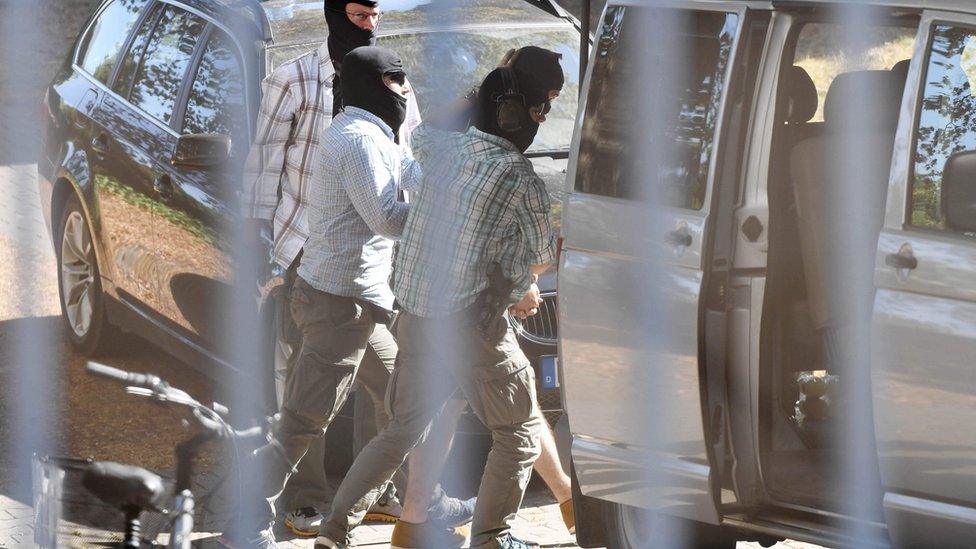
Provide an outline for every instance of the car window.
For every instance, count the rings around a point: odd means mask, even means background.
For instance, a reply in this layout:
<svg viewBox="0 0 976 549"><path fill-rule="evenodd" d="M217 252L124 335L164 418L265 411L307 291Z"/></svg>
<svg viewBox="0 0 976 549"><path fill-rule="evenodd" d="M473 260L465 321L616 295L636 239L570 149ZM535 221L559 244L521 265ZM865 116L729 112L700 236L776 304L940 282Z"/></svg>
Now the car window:
<svg viewBox="0 0 976 549"><path fill-rule="evenodd" d="M205 21L194 15L173 6L167 6L151 36L141 63L137 69L129 99L133 104L164 123L169 124L172 118L173 110L183 79L197 43L206 25Z"/></svg>
<svg viewBox="0 0 976 549"><path fill-rule="evenodd" d="M916 136L911 184L911 224L918 227L942 230L946 228L940 206L943 170L950 156L956 152L976 150L976 29L947 26L936 26L930 48L924 82L924 93Z"/></svg>
<svg viewBox="0 0 976 549"><path fill-rule="evenodd" d="M105 7L91 26L80 47L77 61L80 67L102 83L108 83L117 58L130 32L147 0L115 0Z"/></svg>
<svg viewBox="0 0 976 549"><path fill-rule="evenodd" d="M131 89L134 76L142 61L150 38L158 23L160 13L164 10L166 5L158 3L153 5L150 13L146 16L134 36L128 49L124 54L118 70L118 73L113 83L113 89L123 97L127 97Z"/></svg>
<svg viewBox="0 0 976 549"><path fill-rule="evenodd" d="M856 28L858 51L852 51L850 37L854 31L850 26L832 23L807 23L802 28L797 40L794 64L804 69L814 82L818 95L818 110L810 122L822 122L825 99L831 84L840 73L869 70L889 70L901 61L911 59L917 27L879 27L860 25Z"/></svg>
<svg viewBox="0 0 976 549"><path fill-rule="evenodd" d="M644 199L676 207L697 210L703 207L720 102L739 16L730 13L615 6L607 9L602 34L598 37L580 144L575 189L580 192L627 199Z"/></svg>
<svg viewBox="0 0 976 549"><path fill-rule="evenodd" d="M194 78L185 113L182 133L187 134L211 133L230 135L236 144L246 140L246 125L247 116L245 110L243 69L236 49L226 34L220 31L215 31L210 36Z"/></svg>

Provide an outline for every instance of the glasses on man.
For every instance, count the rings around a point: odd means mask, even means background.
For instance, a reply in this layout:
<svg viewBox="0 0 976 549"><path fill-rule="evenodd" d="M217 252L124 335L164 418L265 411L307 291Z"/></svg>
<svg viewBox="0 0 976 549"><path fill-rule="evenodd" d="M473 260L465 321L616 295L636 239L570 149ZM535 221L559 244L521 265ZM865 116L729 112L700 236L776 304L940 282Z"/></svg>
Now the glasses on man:
<svg viewBox="0 0 976 549"><path fill-rule="evenodd" d="M364 23L370 20L377 23L381 18L381 12L377 11L373 12L359 11L347 11L346 14L350 19L356 23Z"/></svg>
<svg viewBox="0 0 976 549"><path fill-rule="evenodd" d="M547 115L551 110L551 102L552 101L548 100L543 103L529 107L529 112L534 115L538 117L543 117Z"/></svg>

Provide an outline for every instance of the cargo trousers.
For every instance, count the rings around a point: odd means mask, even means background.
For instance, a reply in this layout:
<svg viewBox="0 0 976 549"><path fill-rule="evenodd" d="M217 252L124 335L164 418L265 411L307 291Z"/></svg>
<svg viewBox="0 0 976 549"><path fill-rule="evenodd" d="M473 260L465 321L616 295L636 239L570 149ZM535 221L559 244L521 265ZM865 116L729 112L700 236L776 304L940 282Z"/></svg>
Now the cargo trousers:
<svg viewBox="0 0 976 549"><path fill-rule="evenodd" d="M373 306L354 298L339 296L317 290L298 277L290 291L291 314L302 338L298 359L287 378L281 409L269 443L255 451L245 465L246 478L255 480L248 487L238 509L237 518L248 530L263 529L272 525L275 517L275 501L311 446L322 438L327 428L344 404L356 380L360 365L375 336L377 345L395 344L384 326L377 327ZM364 499L348 507L346 520L354 524L360 523L373 501ZM384 379L370 384L370 392L385 392ZM381 490L374 487L377 498ZM390 479L388 475L379 485Z"/></svg>
<svg viewBox="0 0 976 549"><path fill-rule="evenodd" d="M519 346L513 330L507 323L497 335L488 336L478 328L476 316L463 313L433 320L401 312L397 328L399 353L386 398L391 418L390 423L360 453L336 493L331 514L320 528L320 534L338 542L348 542L351 525L347 515L364 497L369 501L376 496L375 487L390 478L411 450L423 441L439 409L460 388L473 410L492 434L492 445L481 481L472 526L471 548L497 548L508 534L522 501L534 462L540 453L539 438L543 424L536 411L534 372Z"/></svg>

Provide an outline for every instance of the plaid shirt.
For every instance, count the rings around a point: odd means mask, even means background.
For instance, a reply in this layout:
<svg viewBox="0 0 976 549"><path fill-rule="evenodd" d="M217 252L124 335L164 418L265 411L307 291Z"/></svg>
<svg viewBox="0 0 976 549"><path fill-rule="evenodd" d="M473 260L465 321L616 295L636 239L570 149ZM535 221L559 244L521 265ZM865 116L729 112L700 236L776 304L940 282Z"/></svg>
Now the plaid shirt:
<svg viewBox="0 0 976 549"><path fill-rule="evenodd" d="M393 295L388 283L391 272L393 240L401 235L411 205L397 200L399 190L415 191L421 178L419 166L406 147L395 144L393 132L387 124L368 111L354 107L345 107L322 136L323 143L308 190L310 236L306 243L298 271L299 276L318 290L337 295L359 298L389 310L393 310Z"/></svg>
<svg viewBox="0 0 976 549"><path fill-rule="evenodd" d="M397 255L394 287L396 296L403 309L415 315L426 317L442 316L459 311L473 304L478 294L488 286L488 274L496 262L515 287L509 301L517 302L531 286L530 265L550 263L554 258L555 242L550 223L550 199L544 183L535 173L530 161L507 140L471 128L465 133L440 132L421 125L414 135L414 150L423 168L423 184L415 195Z"/></svg>
<svg viewBox="0 0 976 549"><path fill-rule="evenodd" d="M263 81L263 93L255 136L244 168L242 212L244 217L273 221L274 240L270 258L283 268L288 268L302 249L309 235L307 209L309 185L322 134L332 121L334 69L324 43L319 48L281 65ZM407 143L411 131L420 124L420 114L415 98L411 95L408 99L407 119L400 131L401 143Z"/></svg>

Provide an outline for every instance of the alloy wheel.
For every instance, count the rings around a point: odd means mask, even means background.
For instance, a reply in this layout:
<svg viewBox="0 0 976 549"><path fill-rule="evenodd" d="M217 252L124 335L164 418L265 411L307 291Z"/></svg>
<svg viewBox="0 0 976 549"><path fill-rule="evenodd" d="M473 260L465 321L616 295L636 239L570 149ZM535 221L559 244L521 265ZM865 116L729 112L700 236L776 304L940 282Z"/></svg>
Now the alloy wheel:
<svg viewBox="0 0 976 549"><path fill-rule="evenodd" d="M92 251L92 242L83 217L79 211L72 211L65 220L62 237L60 260L60 267L62 275L62 297L68 322L77 337L83 337L87 335L91 327L93 316L93 296L96 273Z"/></svg>

